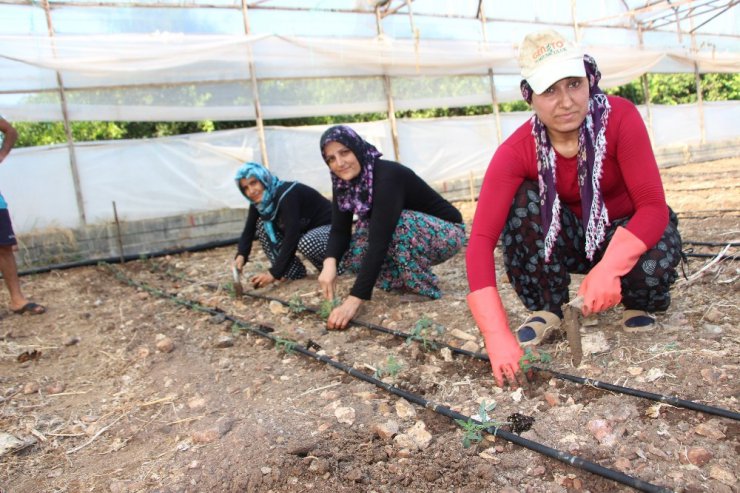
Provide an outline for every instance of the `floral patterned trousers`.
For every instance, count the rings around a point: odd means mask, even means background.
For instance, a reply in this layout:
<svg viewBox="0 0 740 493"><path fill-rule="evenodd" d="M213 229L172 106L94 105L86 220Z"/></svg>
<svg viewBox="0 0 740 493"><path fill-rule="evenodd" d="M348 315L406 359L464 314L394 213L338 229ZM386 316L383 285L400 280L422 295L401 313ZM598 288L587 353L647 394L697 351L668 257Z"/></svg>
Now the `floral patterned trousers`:
<svg viewBox="0 0 740 493"><path fill-rule="evenodd" d="M503 256L505 268L508 278L524 305L531 311L544 310L559 314L561 305L569 301L570 273L586 274L601 258L617 227L627 225L629 217L613 220L607 228L605 240L591 262L586 258L584 230L580 219L566 206L562 206L561 227L549 264L544 262L544 237L540 209L540 200L537 181L525 181L518 191L513 201L502 236ZM677 278L676 268L681 259L682 242L677 228L678 218L669 207L669 221L658 243L642 255L633 269L621 278L622 302L625 308L643 310L650 312L665 311L671 303L670 288Z"/></svg>
<svg viewBox="0 0 740 493"><path fill-rule="evenodd" d="M465 242L464 224L449 222L430 215L415 211L403 210L399 219L378 278L375 285L381 289L389 291L394 289L423 295L435 299L441 298L437 277L430 268L447 260L456 254ZM341 265L342 270L354 273L358 273L368 248L369 232L367 220L357 220L348 250L342 258Z"/></svg>

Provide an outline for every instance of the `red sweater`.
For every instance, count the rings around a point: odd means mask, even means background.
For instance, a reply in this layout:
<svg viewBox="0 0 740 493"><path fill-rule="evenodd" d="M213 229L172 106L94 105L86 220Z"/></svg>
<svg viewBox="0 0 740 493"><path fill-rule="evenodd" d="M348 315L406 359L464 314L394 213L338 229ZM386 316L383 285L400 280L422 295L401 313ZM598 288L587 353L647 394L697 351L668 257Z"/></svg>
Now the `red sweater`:
<svg viewBox="0 0 740 493"><path fill-rule="evenodd" d="M659 171L642 117L635 106L629 101L620 97L608 96L611 107L606 132L607 146L601 181L601 191L611 220L627 217L631 218L626 228L651 248L658 242L668 223L668 210ZM529 119L498 147L486 171L466 253L467 276L471 292L496 284L493 252L505 224L514 195L524 180L538 180L537 163L534 139L531 134L532 126ZM562 206L567 206L580 218L582 214L577 176L577 157L566 158L557 153L556 170L557 190Z"/></svg>

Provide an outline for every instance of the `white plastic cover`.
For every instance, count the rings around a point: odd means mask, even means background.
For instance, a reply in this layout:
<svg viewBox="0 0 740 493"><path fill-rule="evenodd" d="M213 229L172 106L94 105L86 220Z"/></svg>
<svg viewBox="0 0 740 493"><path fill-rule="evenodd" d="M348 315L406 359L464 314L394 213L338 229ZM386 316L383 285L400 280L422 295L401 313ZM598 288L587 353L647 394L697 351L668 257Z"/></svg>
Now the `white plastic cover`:
<svg viewBox="0 0 740 493"><path fill-rule="evenodd" d="M246 160L261 160L259 141L256 128L165 138L80 144L75 147L87 224L112 223L114 201L119 219L128 221L227 208L245 208L247 204L232 181L236 170ZM358 133L377 146L385 158L402 162L430 183L482 176L498 142L494 115L433 119L398 120L399 156L395 155L388 121L351 124ZM67 146L14 149L0 168L0 189L7 200L16 233L23 233L55 227L74 228L81 225L74 189ZM265 132L271 170L282 179L301 181L328 195L331 187L328 171L321 158L318 143L325 126L304 127L266 127ZM699 144L701 136L697 104L674 106L651 106L655 129L653 142L656 147ZM706 141L713 142L737 138L737 123L740 119L740 103L736 102L704 103ZM531 115L526 112L501 114L502 136L506 138Z"/></svg>

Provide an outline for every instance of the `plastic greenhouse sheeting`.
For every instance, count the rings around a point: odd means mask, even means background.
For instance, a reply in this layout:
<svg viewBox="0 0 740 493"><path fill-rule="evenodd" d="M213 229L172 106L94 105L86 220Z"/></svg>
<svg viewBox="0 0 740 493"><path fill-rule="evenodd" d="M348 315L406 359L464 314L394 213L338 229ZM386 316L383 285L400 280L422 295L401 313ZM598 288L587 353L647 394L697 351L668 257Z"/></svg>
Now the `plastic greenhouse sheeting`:
<svg viewBox="0 0 740 493"><path fill-rule="evenodd" d="M0 188L8 201L17 233L54 227L79 228L83 211L86 225L113 221L113 201L122 220L135 220L246 205L232 181L234 170L247 158L265 162L283 179L299 180L329 193L329 177L318 151L318 138L325 127L269 127L270 120L312 116L388 113L391 105L396 111L492 104L520 100L517 48L524 33L550 27L577 41L596 59L602 74L602 89L625 84L646 73L737 73L740 68L740 22L735 0L689 0L671 3L648 0L271 0L0 0L0 114L10 121L144 121L257 120L258 108L265 126L229 131L155 139L86 143L14 150L0 168ZM483 173L496 146L530 115L524 112L449 119L382 121L352 125L390 158L399 160L433 183ZM739 101L640 109L651 129L654 147L738 139ZM399 156L395 156L392 129L395 123ZM73 165L80 179L75 190Z"/></svg>
<svg viewBox="0 0 740 493"><path fill-rule="evenodd" d="M245 208L246 203L234 184L233 174L245 160L259 159L259 137L254 128L154 139L78 144L75 149L87 224L113 222L113 201L120 219L129 221L227 208ZM494 115L469 117L398 121L399 157L394 154L389 123L385 121L351 124L361 135L376 145L386 158L399 159L430 183L482 175L498 143ZM78 214L67 146L14 149L0 168L0 181L17 234L56 227L73 228L81 226ZM331 186L327 169L321 158L318 146L319 138L326 126L304 127L266 127L266 141L272 171L282 179L302 181L328 195ZM674 146L698 143L701 135L697 104L676 106L652 107L653 119L657 128L653 140L655 146ZM740 119L740 105L735 102L705 103L707 142L737 139L737 123ZM502 137L506 137L529 117L529 112L501 113ZM639 107L644 116L647 109Z"/></svg>
<svg viewBox="0 0 740 493"><path fill-rule="evenodd" d="M0 36L0 112L13 121L51 121L63 119L56 73L64 82L69 120L175 121L196 120L249 120L255 118L250 62L256 78L263 118L268 119L387 111L384 77L389 76L395 106L399 110L491 104L490 68L499 102L520 100L517 52L514 45L497 45L468 41L368 39L293 38L281 36L210 36L156 34L150 35L75 36L67 37ZM605 88L626 84L647 72L690 72L737 72L740 68L740 53L695 53L594 45L583 48L596 59L603 76L601 86Z"/></svg>

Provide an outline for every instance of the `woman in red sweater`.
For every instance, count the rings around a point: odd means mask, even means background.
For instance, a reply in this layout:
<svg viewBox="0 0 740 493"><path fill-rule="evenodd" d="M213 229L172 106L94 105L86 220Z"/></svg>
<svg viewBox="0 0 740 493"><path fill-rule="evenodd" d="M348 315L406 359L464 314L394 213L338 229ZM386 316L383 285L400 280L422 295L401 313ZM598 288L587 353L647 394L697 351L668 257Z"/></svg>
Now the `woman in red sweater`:
<svg viewBox="0 0 740 493"><path fill-rule="evenodd" d="M670 303L670 287L676 279L675 268L681 259L681 243L676 217L666 203L661 179L643 119L634 105L625 99L605 95L598 86L600 75L594 60L553 30L529 34L520 46L521 86L523 97L533 107L534 115L498 147L485 174L466 255L469 286L468 304L485 340L496 382L501 386L505 378L512 386L524 381L519 365L523 347L536 345L562 321L562 305L569 302L570 273L586 274L578 290L584 315L604 311L622 302L625 308L622 324L627 331L651 330L656 322L651 312L665 311ZM496 285L493 250L501 237L504 263L508 278L524 305L534 313L512 334Z"/></svg>

